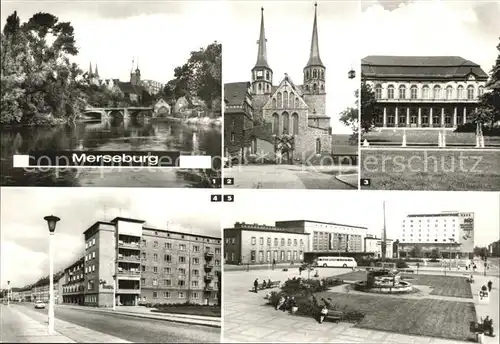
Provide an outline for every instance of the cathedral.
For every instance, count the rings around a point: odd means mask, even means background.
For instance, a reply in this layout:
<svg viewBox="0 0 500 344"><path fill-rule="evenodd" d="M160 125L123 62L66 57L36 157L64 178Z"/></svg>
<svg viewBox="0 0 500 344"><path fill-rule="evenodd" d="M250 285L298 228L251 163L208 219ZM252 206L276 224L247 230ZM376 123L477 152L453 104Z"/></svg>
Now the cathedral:
<svg viewBox="0 0 500 344"><path fill-rule="evenodd" d="M251 71L251 82L250 87L254 120L269 128L272 133L275 158L284 162L303 161L315 156L331 154L332 140L330 117L326 115L326 85L325 72L326 68L320 57L317 21L317 3L315 9L309 59L303 69L303 80L302 85L295 84L286 73L278 85L273 85L273 69L268 63L264 19L264 8L261 9L261 21L257 60ZM253 143L256 150L261 150L261 144Z"/></svg>

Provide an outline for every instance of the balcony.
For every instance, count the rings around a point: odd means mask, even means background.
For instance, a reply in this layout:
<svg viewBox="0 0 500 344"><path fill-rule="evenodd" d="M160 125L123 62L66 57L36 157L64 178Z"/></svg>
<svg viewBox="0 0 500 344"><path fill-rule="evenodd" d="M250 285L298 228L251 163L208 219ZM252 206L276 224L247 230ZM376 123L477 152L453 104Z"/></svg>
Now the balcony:
<svg viewBox="0 0 500 344"><path fill-rule="evenodd" d="M205 258L207 261L213 259L214 255L214 252L208 251L206 251L204 257L205 255Z"/></svg>
<svg viewBox="0 0 500 344"><path fill-rule="evenodd" d="M214 287L210 285L206 285L204 288L204 290L210 292L210 291L214 291Z"/></svg>
<svg viewBox="0 0 500 344"><path fill-rule="evenodd" d="M211 274L206 274L204 277L204 279L206 283L210 283L214 278L215 277Z"/></svg>
<svg viewBox="0 0 500 344"><path fill-rule="evenodd" d="M124 276L129 277L133 277L140 278L140 270L130 269L125 269L118 267L117 273L117 277Z"/></svg>
<svg viewBox="0 0 500 344"><path fill-rule="evenodd" d="M140 244L138 241L136 242L119 240L118 243L118 247L121 248L125 248L137 250L140 250Z"/></svg>
<svg viewBox="0 0 500 344"><path fill-rule="evenodd" d="M118 294L140 294L141 291L140 288L130 288L132 289L126 288L118 288L116 292Z"/></svg>
<svg viewBox="0 0 500 344"><path fill-rule="evenodd" d="M207 273L211 271L212 270L214 266L213 262L211 262L204 264L205 273L206 271Z"/></svg>
<svg viewBox="0 0 500 344"><path fill-rule="evenodd" d="M130 262L140 264L141 259L139 255L130 255L118 254L118 261L126 262Z"/></svg>

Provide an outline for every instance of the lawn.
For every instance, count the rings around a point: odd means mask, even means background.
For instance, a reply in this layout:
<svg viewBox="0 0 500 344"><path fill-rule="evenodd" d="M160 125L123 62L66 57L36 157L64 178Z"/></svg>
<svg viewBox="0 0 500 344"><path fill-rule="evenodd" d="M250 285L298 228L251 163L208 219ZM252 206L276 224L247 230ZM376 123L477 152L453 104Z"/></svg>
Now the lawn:
<svg viewBox="0 0 500 344"><path fill-rule="evenodd" d="M492 191L500 190L500 153L492 151L442 151L438 150L414 151L409 148L405 150L394 151L382 149L378 150L361 150L361 178L370 179L370 186L363 186L364 189L402 190L449 190L457 191L461 190Z"/></svg>
<svg viewBox="0 0 500 344"><path fill-rule="evenodd" d="M472 295L470 283L467 282L465 277L451 276L426 275L406 274L402 274L402 278L408 278L409 282L415 285L425 285L430 287L434 290L429 294L441 296L472 299ZM366 280L366 272L362 271L358 271L336 276L336 278L343 280Z"/></svg>
<svg viewBox="0 0 500 344"><path fill-rule="evenodd" d="M189 315L207 316L214 317L221 317L221 308L219 307L207 306L203 306L188 306L180 307L182 306L167 307L169 306L159 308L151 311L153 312L160 313L182 314Z"/></svg>
<svg viewBox="0 0 500 344"><path fill-rule="evenodd" d="M388 129L376 132L375 131L364 134L361 143L366 139L371 145L401 145L403 138L403 130L395 130ZM439 130L420 130L406 130L406 137L407 145L420 145L422 146L431 145L438 146L438 140ZM446 131L446 144L451 145L464 146L462 145L475 146L476 144L476 137L474 133ZM500 137L496 136L484 136L485 144L487 146L500 146Z"/></svg>
<svg viewBox="0 0 500 344"><path fill-rule="evenodd" d="M418 335L468 341L475 340L475 335L469 332L470 321L476 321L475 308L473 302L465 302L443 301L431 299L412 299L381 297L365 295L323 292L316 294L318 298L322 297L341 307L346 307L365 313L365 318L356 325L356 327L377 330L399 333L409 335Z"/></svg>

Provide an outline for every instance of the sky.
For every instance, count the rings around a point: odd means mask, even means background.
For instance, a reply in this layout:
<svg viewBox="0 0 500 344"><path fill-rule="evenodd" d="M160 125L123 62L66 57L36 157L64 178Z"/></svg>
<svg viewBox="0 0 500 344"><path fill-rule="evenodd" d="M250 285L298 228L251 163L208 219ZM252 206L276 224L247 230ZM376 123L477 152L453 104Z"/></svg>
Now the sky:
<svg viewBox="0 0 500 344"><path fill-rule="evenodd" d="M500 26L500 1L454 1L450 0L380 1L362 0L363 9L361 26L363 37L361 46L363 57L370 55L420 55L441 56L446 55L463 57L480 65L486 73L489 73L498 55L496 48L499 42Z"/></svg>
<svg viewBox="0 0 500 344"><path fill-rule="evenodd" d="M220 39L224 23L205 14L209 11L223 12L224 8L223 2L211 1L166 1L158 2L113 0L109 1L89 0L85 1L67 0L63 2L45 0L29 1L1 1L2 29L7 17L16 9L22 22L28 21L31 16L38 12L47 12L57 16L59 20L71 22L75 30L75 39L80 51L78 56L74 59L84 71L88 71L89 63L97 64L101 78L118 78L123 81L129 81L133 58L139 64L142 79L149 79L164 83L172 79L174 68L183 65L190 56L190 52L206 46Z"/></svg>
<svg viewBox="0 0 500 344"><path fill-rule="evenodd" d="M235 203L227 203L222 221L224 228L232 228L235 222L240 222L264 224L274 226L275 221L296 220L308 220L337 223L368 228L367 233L381 238L384 218L383 213L383 202L386 202L386 218L387 238L397 240L403 219L409 214L416 213L433 213L447 211L475 212L475 234L474 238L476 246L485 246L499 239L500 219L500 194L492 192L470 192L370 191L358 192L354 191L278 190L268 190L262 189L257 193L251 190L237 190L234 195Z"/></svg>
<svg viewBox="0 0 500 344"><path fill-rule="evenodd" d="M251 81L251 70L256 63L261 19L261 7L264 7L265 33L266 31L268 62L273 71L273 84L277 86L287 73L293 82L299 85L303 83L303 70L309 58L314 15L314 1L236 1L228 3L230 16L227 20L229 29L225 31L223 42L223 79L224 83ZM358 76L361 56L357 36L358 20L360 13L359 3L355 1L318 1L318 29L320 56L326 68L325 76L327 97L326 102L327 113L331 118L332 132L349 134L353 131L338 121L339 113L349 107L355 107L354 91L359 87L359 79L348 79L348 73L351 68L356 70Z"/></svg>
<svg viewBox="0 0 500 344"><path fill-rule="evenodd" d="M84 252L84 241L83 232L97 221L110 220L117 216L137 218L146 221L146 225L155 228L171 230L217 237L221 237L220 203L210 202L210 190L187 189L85 188L2 188L1 216L0 220L1 230L1 265L0 288L6 288L8 279L13 287L19 287L32 283L49 274L48 261L48 227L43 217L52 214L61 218L55 230L54 268L56 272L63 269L78 259Z"/></svg>

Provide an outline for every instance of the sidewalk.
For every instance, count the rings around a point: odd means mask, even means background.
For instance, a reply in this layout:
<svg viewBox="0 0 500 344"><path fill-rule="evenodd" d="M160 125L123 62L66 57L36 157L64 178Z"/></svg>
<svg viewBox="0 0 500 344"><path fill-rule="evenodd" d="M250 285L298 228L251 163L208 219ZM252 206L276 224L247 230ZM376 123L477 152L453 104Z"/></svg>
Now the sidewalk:
<svg viewBox="0 0 500 344"><path fill-rule="evenodd" d="M137 317L148 319L162 320L166 321L214 327L221 328L221 318L215 317L168 313L154 313L150 311L155 308L148 308L140 306L120 306L116 308L116 311L106 308L89 307L77 305L57 305L57 307L84 310L98 312L112 313L121 315Z"/></svg>
<svg viewBox="0 0 500 344"><path fill-rule="evenodd" d="M0 342L3 343L76 343L76 342L67 337L64 336L57 332L52 335L48 333L48 328L46 324L43 324L22 313L16 306L8 306L2 305L0 307L1 319L1 333Z"/></svg>

